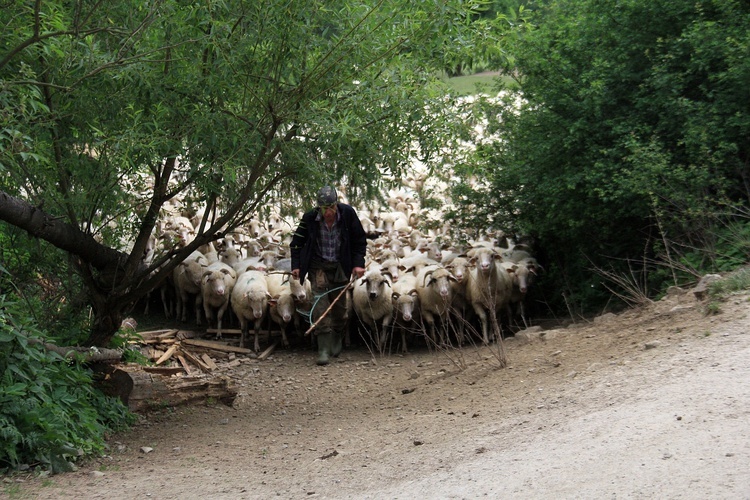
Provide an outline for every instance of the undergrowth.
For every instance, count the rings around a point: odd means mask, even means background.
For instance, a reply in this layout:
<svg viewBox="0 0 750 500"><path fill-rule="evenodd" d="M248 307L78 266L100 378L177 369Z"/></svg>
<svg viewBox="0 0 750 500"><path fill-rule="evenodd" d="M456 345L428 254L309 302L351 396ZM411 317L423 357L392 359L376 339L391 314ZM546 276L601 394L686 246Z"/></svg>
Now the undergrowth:
<svg viewBox="0 0 750 500"><path fill-rule="evenodd" d="M7 296L0 294L0 472L16 469L23 465L31 467L42 467L54 473L72 470L74 462L81 457L104 452L106 433L125 428L136 419L118 399L105 396L93 386L91 371L82 364L45 349L40 341L49 338L36 325L20 304Z"/></svg>

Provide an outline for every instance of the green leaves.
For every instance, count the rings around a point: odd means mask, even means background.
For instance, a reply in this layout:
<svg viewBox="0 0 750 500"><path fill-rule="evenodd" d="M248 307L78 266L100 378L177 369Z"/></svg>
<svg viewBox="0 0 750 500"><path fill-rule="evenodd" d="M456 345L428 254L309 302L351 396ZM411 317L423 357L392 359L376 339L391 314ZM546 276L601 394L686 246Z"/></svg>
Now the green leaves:
<svg viewBox="0 0 750 500"><path fill-rule="evenodd" d="M486 199L496 212L509 214L505 227L529 232L552 251L562 271L556 287L584 292L597 280L588 270L592 265L661 258L659 242L668 235L671 245L694 247L698 241L709 241L714 230L706 230L707 214L718 212L724 201L747 204L750 157L749 80L750 9L745 1L662 1L555 0L536 5L529 23L515 33L517 44L512 50L517 66L509 69L520 75L519 105L508 101L495 109L499 142L482 153L497 167L492 176L493 191L505 196Z"/></svg>
<svg viewBox="0 0 750 500"><path fill-rule="evenodd" d="M119 401L102 395L92 387L91 374L85 368L71 363L55 353L46 351L39 342L29 343L29 338L39 339L41 334L23 314L17 304L0 295L0 428L0 467L16 467L20 464L42 464L55 472L69 470L69 462L85 454L103 452L105 433L128 424L133 419Z"/></svg>

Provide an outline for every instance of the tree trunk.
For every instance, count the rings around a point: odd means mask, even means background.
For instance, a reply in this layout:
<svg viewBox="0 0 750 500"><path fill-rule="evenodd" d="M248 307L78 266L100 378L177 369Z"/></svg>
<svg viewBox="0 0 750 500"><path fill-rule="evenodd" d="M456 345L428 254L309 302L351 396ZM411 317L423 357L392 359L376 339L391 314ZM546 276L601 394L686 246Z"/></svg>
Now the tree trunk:
<svg viewBox="0 0 750 500"><path fill-rule="evenodd" d="M119 329L124 318L123 307L117 307L110 304L100 308L94 307L94 321L88 338L84 343L85 346L96 346L100 347L107 346Z"/></svg>

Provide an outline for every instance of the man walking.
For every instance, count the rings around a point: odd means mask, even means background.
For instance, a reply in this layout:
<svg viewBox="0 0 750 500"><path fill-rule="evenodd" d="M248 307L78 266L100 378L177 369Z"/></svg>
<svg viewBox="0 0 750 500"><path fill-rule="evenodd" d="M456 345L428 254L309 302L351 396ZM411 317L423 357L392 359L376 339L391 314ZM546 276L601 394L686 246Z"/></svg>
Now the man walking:
<svg viewBox="0 0 750 500"><path fill-rule="evenodd" d="M310 281L315 303L310 320L315 323L349 282L351 276L358 278L363 277L367 244L365 232L355 210L350 205L338 202L336 190L330 186L325 186L317 193L317 207L304 214L290 244L292 273L293 277L301 282L307 277ZM316 326L318 350L318 365L328 365L330 356L338 356L342 348L342 342L346 326L346 302L343 298L334 304L330 311Z"/></svg>

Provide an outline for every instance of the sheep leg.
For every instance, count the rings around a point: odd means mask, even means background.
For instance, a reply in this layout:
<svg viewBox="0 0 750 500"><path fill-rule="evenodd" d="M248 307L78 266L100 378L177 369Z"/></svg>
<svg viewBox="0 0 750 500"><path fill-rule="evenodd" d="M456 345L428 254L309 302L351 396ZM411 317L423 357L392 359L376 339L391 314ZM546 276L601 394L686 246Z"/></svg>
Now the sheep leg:
<svg viewBox="0 0 750 500"><path fill-rule="evenodd" d="M202 295L199 293L196 297L195 301L196 321L196 325L200 326L202 324L201 319L201 312L203 300Z"/></svg>
<svg viewBox="0 0 750 500"><path fill-rule="evenodd" d="M241 315L238 315L240 324L241 331L240 342L240 348L244 348L245 344L245 340L248 335L249 331L249 324L247 320Z"/></svg>
<svg viewBox="0 0 750 500"><path fill-rule="evenodd" d="M223 317L228 306L228 302L221 306L217 312L217 316L216 320L217 326L217 339L222 339L222 327Z"/></svg>
<svg viewBox="0 0 750 500"><path fill-rule="evenodd" d="M171 305L168 300L167 296L168 290L166 286L162 286L160 291L160 295L164 311L165 318L170 319L172 315Z"/></svg>
<svg viewBox="0 0 750 500"><path fill-rule="evenodd" d="M261 325L261 320L255 320L254 325L254 350L257 354L260 350L259 341L259 332Z"/></svg>
<svg viewBox="0 0 750 500"><path fill-rule="evenodd" d="M481 323L483 344L487 345L489 344L488 321L487 314L484 308L479 304L474 304L474 308L475 312L479 318Z"/></svg>
<svg viewBox="0 0 750 500"><path fill-rule="evenodd" d="M289 347L289 342L287 336L286 329L289 323L285 323L282 321L283 322L279 325L281 333L282 339L282 346L285 348Z"/></svg>

